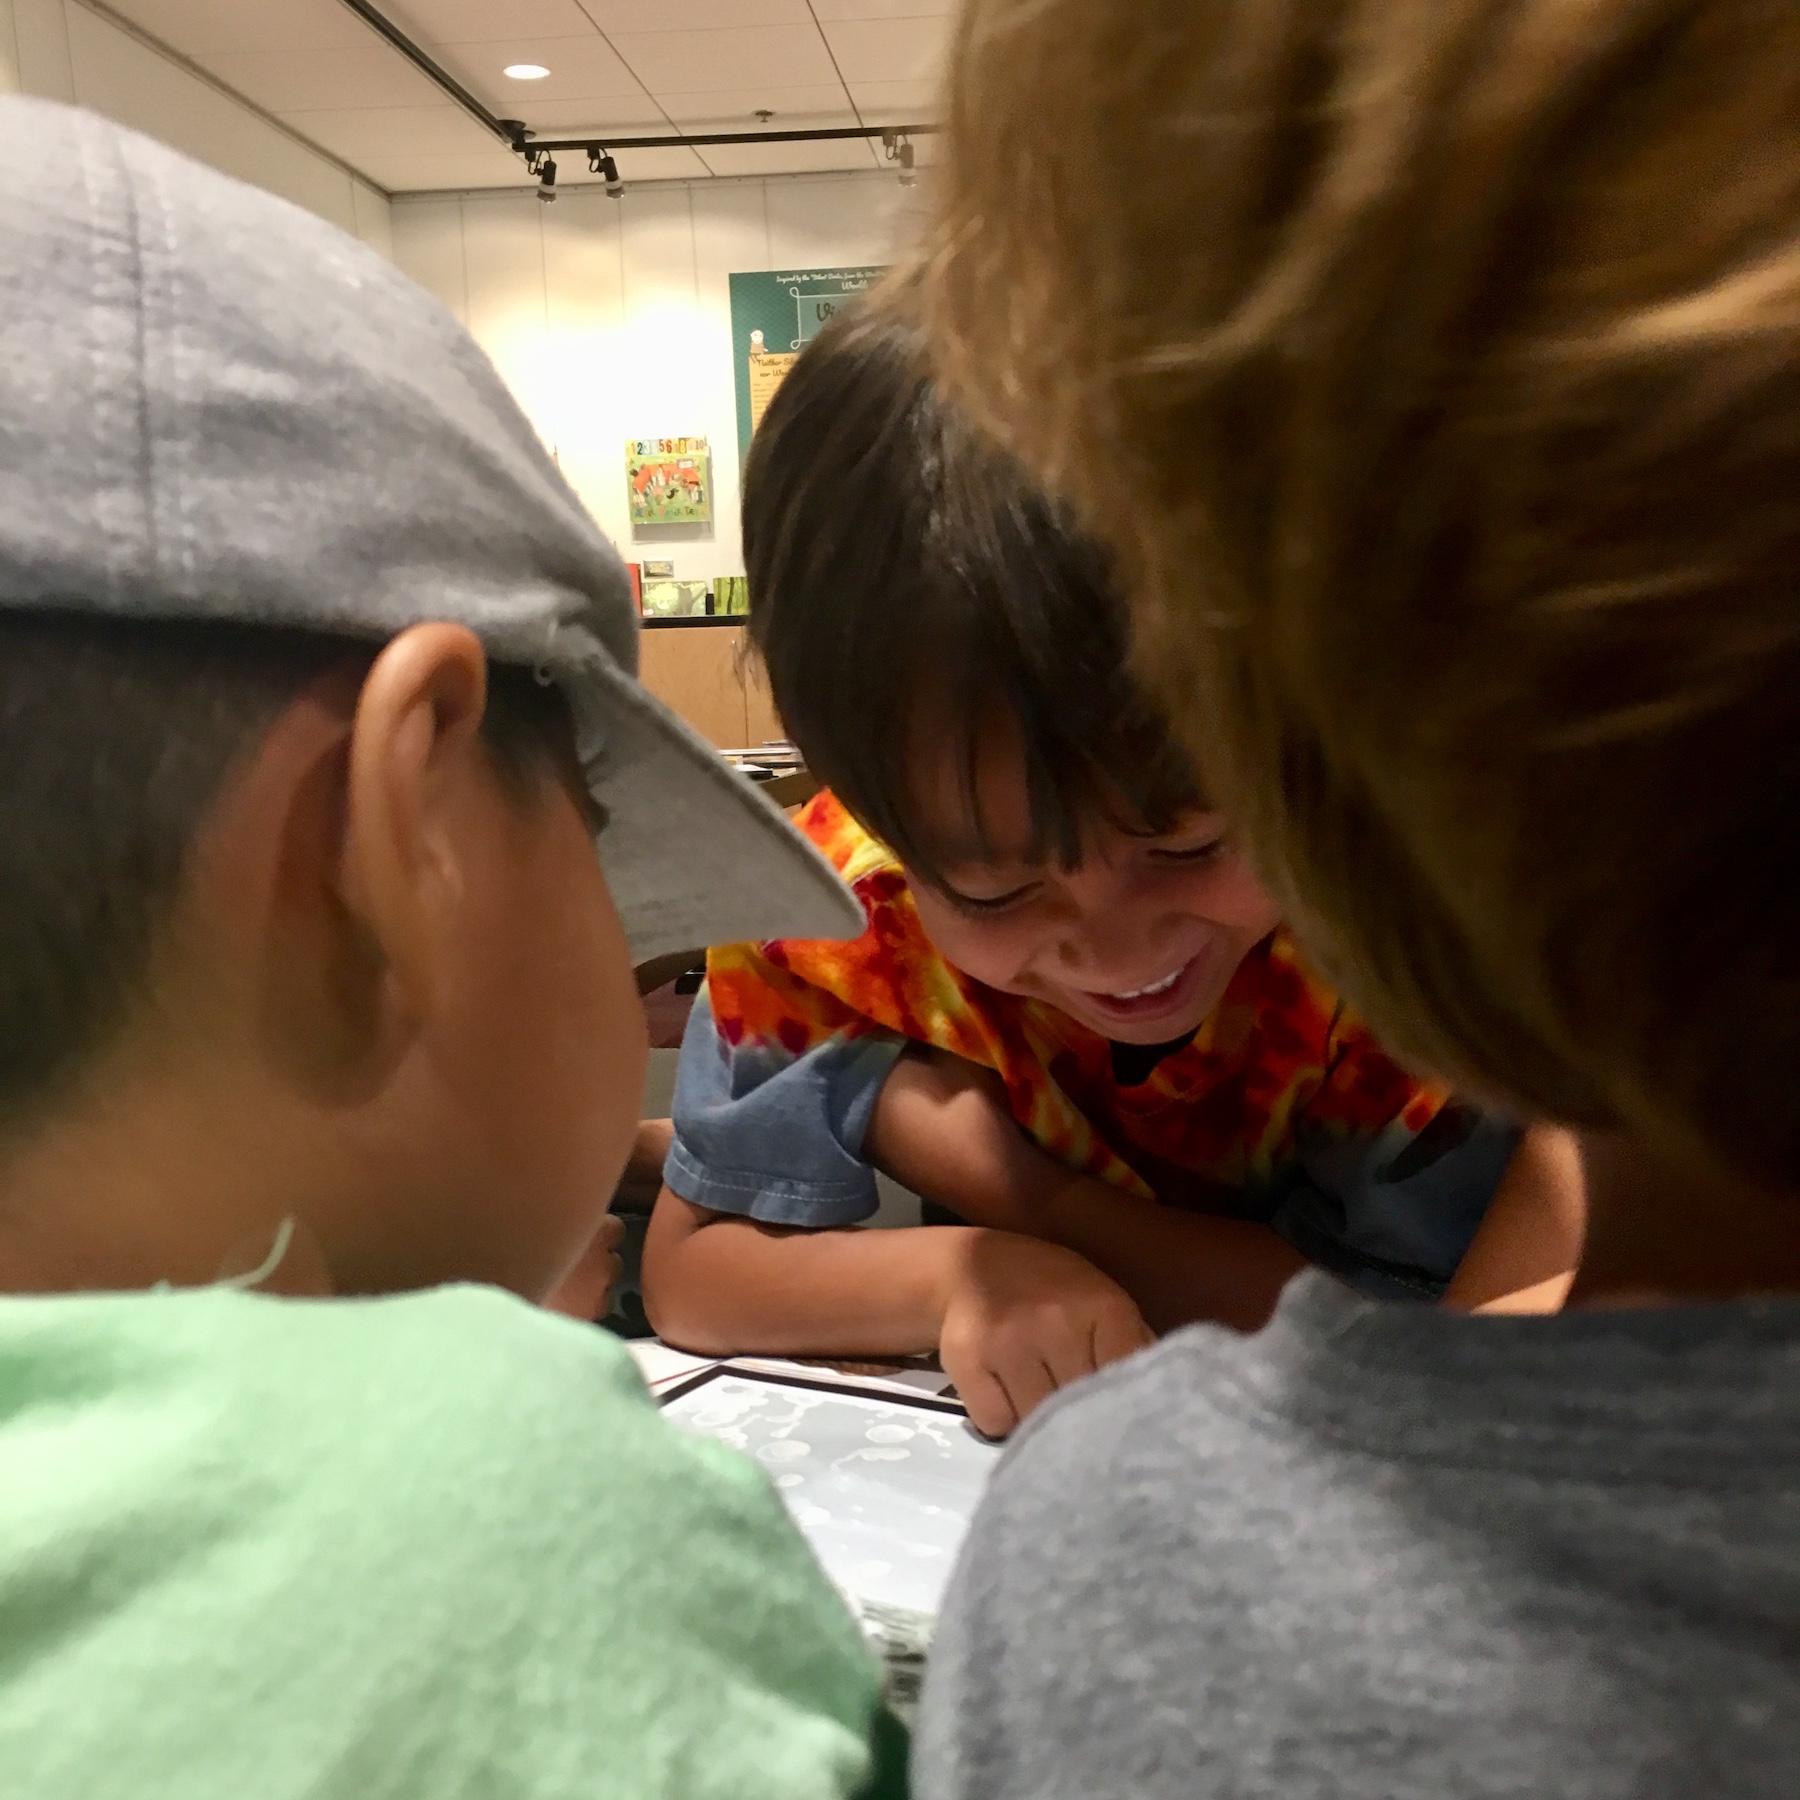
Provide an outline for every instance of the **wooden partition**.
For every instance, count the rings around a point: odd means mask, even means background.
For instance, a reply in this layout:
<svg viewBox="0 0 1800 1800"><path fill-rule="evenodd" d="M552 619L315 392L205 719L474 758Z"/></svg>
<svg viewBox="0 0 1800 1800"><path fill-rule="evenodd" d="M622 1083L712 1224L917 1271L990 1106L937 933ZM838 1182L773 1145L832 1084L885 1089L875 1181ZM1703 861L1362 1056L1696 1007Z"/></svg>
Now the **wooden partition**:
<svg viewBox="0 0 1800 1800"><path fill-rule="evenodd" d="M760 667L744 659L744 627L739 623L698 622L648 626L640 635L640 667L643 684L713 744L725 748L752 747L784 736Z"/></svg>
<svg viewBox="0 0 1800 1800"><path fill-rule="evenodd" d="M740 658L746 699L747 736L744 741L747 746L753 747L785 738L787 734L775 706L760 658L753 654Z"/></svg>

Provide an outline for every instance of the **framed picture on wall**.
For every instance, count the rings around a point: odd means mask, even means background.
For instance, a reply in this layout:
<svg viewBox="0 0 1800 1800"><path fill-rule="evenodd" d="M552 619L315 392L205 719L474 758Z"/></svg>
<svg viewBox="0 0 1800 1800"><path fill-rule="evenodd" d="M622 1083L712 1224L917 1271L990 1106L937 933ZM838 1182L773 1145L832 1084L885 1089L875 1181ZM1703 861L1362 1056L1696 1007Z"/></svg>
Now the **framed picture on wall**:
<svg viewBox="0 0 1800 1800"><path fill-rule="evenodd" d="M626 456L630 522L635 526L712 522L713 504L710 447L704 436L627 441Z"/></svg>

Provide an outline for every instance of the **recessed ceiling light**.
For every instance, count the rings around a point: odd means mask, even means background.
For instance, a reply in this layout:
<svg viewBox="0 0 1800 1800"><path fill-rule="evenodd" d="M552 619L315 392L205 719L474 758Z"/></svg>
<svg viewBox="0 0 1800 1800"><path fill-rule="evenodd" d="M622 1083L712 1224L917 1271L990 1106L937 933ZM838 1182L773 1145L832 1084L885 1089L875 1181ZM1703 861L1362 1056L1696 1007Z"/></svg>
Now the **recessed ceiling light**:
<svg viewBox="0 0 1800 1800"><path fill-rule="evenodd" d="M545 66L531 63L520 63L507 66L503 71L504 76L517 80L535 80L547 77L550 72Z"/></svg>

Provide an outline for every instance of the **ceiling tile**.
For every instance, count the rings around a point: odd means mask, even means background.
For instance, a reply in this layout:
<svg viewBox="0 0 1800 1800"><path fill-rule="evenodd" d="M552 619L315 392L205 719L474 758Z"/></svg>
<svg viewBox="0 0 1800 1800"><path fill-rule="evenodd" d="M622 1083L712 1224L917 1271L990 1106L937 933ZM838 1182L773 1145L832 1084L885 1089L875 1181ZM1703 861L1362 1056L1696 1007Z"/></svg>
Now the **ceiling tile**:
<svg viewBox="0 0 1800 1800"><path fill-rule="evenodd" d="M848 84L850 95L865 122L875 124L890 121L920 123L932 121L940 115L940 96L938 83L934 81L854 81Z"/></svg>
<svg viewBox="0 0 1800 1800"><path fill-rule="evenodd" d="M399 108L367 108L291 111L283 114L283 121L306 138L357 166L374 155L431 156L479 154L498 143L491 133L448 100L436 105Z"/></svg>
<svg viewBox="0 0 1800 1800"><path fill-rule="evenodd" d="M669 130L669 121L657 102L635 87L633 93L594 99L572 99L523 107L518 110L528 126L540 136L566 136L590 128L628 129L652 133Z"/></svg>
<svg viewBox="0 0 1800 1800"><path fill-rule="evenodd" d="M582 0L583 9L599 29L610 34L765 26L783 24L811 25L813 16L806 0L688 0L667 10L645 4L645 0Z"/></svg>
<svg viewBox="0 0 1800 1800"><path fill-rule="evenodd" d="M845 82L923 80L936 80L948 53L950 18L938 17L836 21L821 27Z"/></svg>
<svg viewBox="0 0 1800 1800"><path fill-rule="evenodd" d="M514 36L551 37L588 35L595 27L577 0L391 0L380 0L381 8L393 22L416 41L424 45L505 40Z"/></svg>
<svg viewBox="0 0 1800 1800"><path fill-rule="evenodd" d="M715 175L738 176L838 170L868 170L871 166L871 152L866 140L838 140L834 141L720 146L708 146L702 153Z"/></svg>
<svg viewBox="0 0 1800 1800"><path fill-rule="evenodd" d="M113 0L113 10L151 35L196 62L221 53L364 48L377 40L371 29L339 0Z"/></svg>
<svg viewBox="0 0 1800 1800"><path fill-rule="evenodd" d="M705 176L708 170L694 150L674 148L644 149L618 152L617 161L622 176L627 182L672 179L691 179ZM588 179L583 168L583 178Z"/></svg>
<svg viewBox="0 0 1800 1800"><path fill-rule="evenodd" d="M501 42L473 44L433 44L431 53L501 116L524 118L535 103L642 93L642 85L603 37L592 31L585 36L553 39L509 38ZM551 71L546 78L520 81L504 77L503 68L512 63L537 63Z"/></svg>
<svg viewBox="0 0 1800 1800"><path fill-rule="evenodd" d="M813 11L821 22L937 16L952 16L957 12L958 0L812 0Z"/></svg>
<svg viewBox="0 0 1800 1800"><path fill-rule="evenodd" d="M810 24L684 32L613 34L611 41L629 65L659 99L671 94L740 89L763 83L785 86L835 83L838 74L818 30Z"/></svg>
<svg viewBox="0 0 1800 1800"><path fill-rule="evenodd" d="M669 117L683 125L723 130L783 129L858 123L842 84L834 82L804 87L763 87L668 95L663 103ZM760 108L775 114L766 126L754 116Z"/></svg>
<svg viewBox="0 0 1800 1800"><path fill-rule="evenodd" d="M368 106L404 106L429 104L442 97L439 89L388 46L373 42L357 49L225 54L196 59L224 82L255 103L271 111L330 110Z"/></svg>

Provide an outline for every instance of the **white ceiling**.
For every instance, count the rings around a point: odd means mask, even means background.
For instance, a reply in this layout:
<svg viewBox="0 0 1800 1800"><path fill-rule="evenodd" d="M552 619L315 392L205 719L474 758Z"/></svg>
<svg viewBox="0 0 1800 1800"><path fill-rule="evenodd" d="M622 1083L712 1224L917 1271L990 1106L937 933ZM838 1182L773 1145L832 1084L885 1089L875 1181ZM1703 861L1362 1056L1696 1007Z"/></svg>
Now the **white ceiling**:
<svg viewBox="0 0 1800 1800"><path fill-rule="evenodd" d="M934 117L937 79L956 0L374 0L379 9L499 117L521 119L540 136L631 135L906 123ZM115 11L388 191L519 185L528 181L520 161L340 0L108 0ZM618 153L626 181L883 166L881 142L840 142L653 149ZM592 179L579 152L558 157L559 185ZM516 82L501 73L514 63L537 63L551 70L546 79ZM765 125L754 116L760 108L776 115Z"/></svg>

